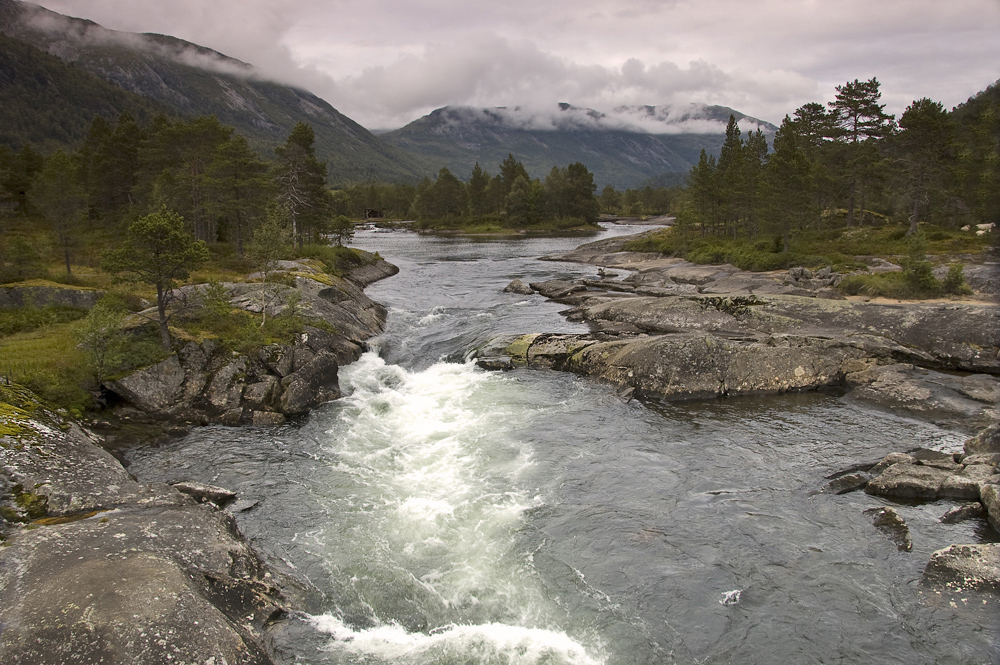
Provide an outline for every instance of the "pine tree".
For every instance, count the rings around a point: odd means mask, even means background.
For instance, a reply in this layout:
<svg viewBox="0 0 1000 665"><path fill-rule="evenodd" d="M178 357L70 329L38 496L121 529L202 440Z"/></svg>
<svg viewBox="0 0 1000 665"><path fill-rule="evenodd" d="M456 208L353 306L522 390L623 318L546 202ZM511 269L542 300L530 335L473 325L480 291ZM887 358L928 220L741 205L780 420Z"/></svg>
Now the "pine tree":
<svg viewBox="0 0 1000 665"><path fill-rule="evenodd" d="M862 82L856 80L836 87L836 99L828 104L835 114L836 138L847 145L847 159L844 165L849 193L847 219L847 226L853 226L856 205L860 186L865 178L870 179L874 175L873 170L878 164L877 146L873 143L891 134L893 127L893 116L884 112L884 104L878 104L881 94L877 78Z"/></svg>
<svg viewBox="0 0 1000 665"><path fill-rule="evenodd" d="M289 212L293 241L301 249L306 235L321 229L329 214L328 208L330 200L326 193L326 165L317 160L314 149L315 131L308 125L300 121L291 131L284 145L274 149L278 160L274 177L278 191L278 202Z"/></svg>

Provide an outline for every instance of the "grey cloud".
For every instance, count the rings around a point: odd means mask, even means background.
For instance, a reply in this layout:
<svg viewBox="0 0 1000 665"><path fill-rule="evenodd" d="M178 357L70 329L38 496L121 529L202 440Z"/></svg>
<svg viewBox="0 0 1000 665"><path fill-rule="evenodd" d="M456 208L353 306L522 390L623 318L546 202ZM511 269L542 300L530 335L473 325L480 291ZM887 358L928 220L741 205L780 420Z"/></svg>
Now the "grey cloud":
<svg viewBox="0 0 1000 665"><path fill-rule="evenodd" d="M668 0L507 0L502 3L471 3L466 0L289 0L281 3L265 0L41 0L53 10L88 17L116 29L163 32L196 42L253 64L264 76L306 87L367 127L395 127L443 105L514 106L553 106L558 100L605 110L624 105L705 103L726 105L773 123L805 102L832 100L834 86L855 78L879 77L889 112L899 113L914 99L927 96L953 106L995 80L1000 59L1000 3L995 0L880 0L837 0L759 0L751 5L735 0L702 0L696 3Z"/></svg>

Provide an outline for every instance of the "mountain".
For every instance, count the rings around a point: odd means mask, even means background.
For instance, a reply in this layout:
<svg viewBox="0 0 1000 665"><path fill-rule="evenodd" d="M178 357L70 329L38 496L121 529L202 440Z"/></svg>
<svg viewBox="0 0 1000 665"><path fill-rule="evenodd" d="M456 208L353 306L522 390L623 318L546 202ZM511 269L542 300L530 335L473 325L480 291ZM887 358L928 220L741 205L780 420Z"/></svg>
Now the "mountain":
<svg viewBox="0 0 1000 665"><path fill-rule="evenodd" d="M170 113L168 108L153 101L122 89L19 40L0 34L0 145L18 149L29 143L43 150L74 148L84 138L93 119L98 115L108 118L116 118L126 111L142 123L159 113Z"/></svg>
<svg viewBox="0 0 1000 665"><path fill-rule="evenodd" d="M253 147L267 157L273 156L273 148L284 141L292 127L299 121L307 122L315 129L317 157L327 162L331 183L372 180L414 181L430 169L419 160L386 143L310 92L258 78L252 66L207 48L169 36L147 33L129 33L106 29L92 21L64 16L34 4L13 0L0 0L0 33L41 50L124 91L142 96L152 104L184 116L212 114L247 137ZM93 104L82 99L76 85L61 91L66 103L94 109ZM43 72L37 87L48 87L51 96L61 90L60 83ZM100 111L105 116L128 105L119 100Z"/></svg>
<svg viewBox="0 0 1000 665"><path fill-rule="evenodd" d="M543 177L554 167L581 161L592 171L599 186L631 187L665 174L686 173L697 161L702 149L716 155L721 148L730 114L735 116L744 132L759 129L772 136L777 127L725 107L700 105L677 106L622 106L609 113L563 104L554 107L534 109L519 107L482 108L450 106L438 109L397 130L380 134L381 139L424 158L426 162L443 165L460 178L467 178L477 160L485 170L495 172L500 162L510 153L522 162L532 176Z"/></svg>

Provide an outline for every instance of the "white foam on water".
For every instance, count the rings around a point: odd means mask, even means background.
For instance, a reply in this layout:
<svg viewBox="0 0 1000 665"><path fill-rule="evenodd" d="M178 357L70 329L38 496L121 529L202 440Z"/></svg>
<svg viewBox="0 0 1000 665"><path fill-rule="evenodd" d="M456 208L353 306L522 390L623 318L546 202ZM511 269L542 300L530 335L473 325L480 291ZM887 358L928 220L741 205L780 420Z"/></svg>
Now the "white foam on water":
<svg viewBox="0 0 1000 665"><path fill-rule="evenodd" d="M552 625L551 606L539 586L536 573L517 545L526 510L541 505L542 499L518 481L533 465L530 446L519 440L516 434L526 415L513 398L511 378L478 370L473 364L441 363L413 373L369 353L342 371L340 379L347 395L337 405L339 420L329 430L329 450L337 459L330 467L337 490L329 495L332 523L322 536L333 571L361 570L353 604L375 607L368 619L389 624L399 606L418 607L430 624L493 624Z"/></svg>
<svg viewBox="0 0 1000 665"><path fill-rule="evenodd" d="M420 318L417 322L419 326L424 327L435 323L443 318L446 314L446 309L441 306L436 306L427 314Z"/></svg>
<svg viewBox="0 0 1000 665"><path fill-rule="evenodd" d="M726 591L722 593L719 603L725 606L739 604L743 590L741 589Z"/></svg>
<svg viewBox="0 0 1000 665"><path fill-rule="evenodd" d="M385 625L358 631L351 628L332 615L310 617L315 629L333 636L330 649L342 649L358 655L374 657L387 662L414 664L433 663L437 664L474 662L519 665L563 664L572 665L599 665L605 662L603 657L590 654L583 646L561 631L493 623L474 625L449 625L424 633L412 633L395 624Z"/></svg>

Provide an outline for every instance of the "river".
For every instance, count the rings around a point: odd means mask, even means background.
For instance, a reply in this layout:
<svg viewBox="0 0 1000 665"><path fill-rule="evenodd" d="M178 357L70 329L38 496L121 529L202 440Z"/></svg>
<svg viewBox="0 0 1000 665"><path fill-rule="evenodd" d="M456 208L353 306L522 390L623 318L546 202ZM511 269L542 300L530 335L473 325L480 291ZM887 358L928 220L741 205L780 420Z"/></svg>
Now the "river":
<svg viewBox="0 0 1000 665"><path fill-rule="evenodd" d="M448 664L846 663L1000 664L1000 616L994 598L976 594L942 596L920 587L920 573L933 551L954 542L997 541L997 534L981 520L943 526L937 520L953 503L896 506L912 528L913 552L901 552L862 512L885 501L859 493L836 496L818 493L830 472L918 446L958 450L966 436L826 392L668 404L620 400L613 389L570 374L526 369L504 373L479 370L464 360L469 349L499 332L586 331L558 314L563 307L540 298L500 292L513 277L528 281L597 274L594 267L539 261L537 256L571 249L586 240L568 238L480 241L396 233L359 232L354 243L400 266L401 273L365 291L390 309L388 330L358 362L341 369L342 399L316 410L306 419L274 429L203 427L169 444L129 451L130 471L145 481L195 480L231 488L258 505L236 516L241 529L306 606L274 640L279 656L293 663ZM641 230L614 226L601 237Z"/></svg>

